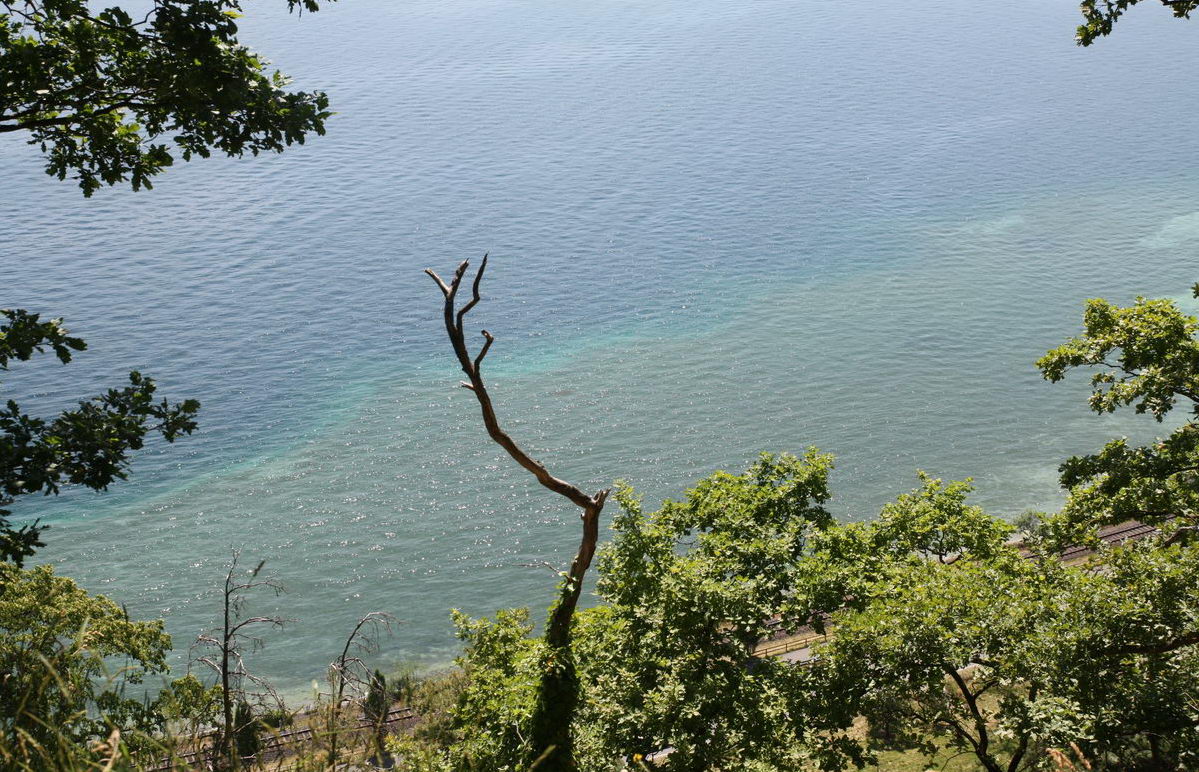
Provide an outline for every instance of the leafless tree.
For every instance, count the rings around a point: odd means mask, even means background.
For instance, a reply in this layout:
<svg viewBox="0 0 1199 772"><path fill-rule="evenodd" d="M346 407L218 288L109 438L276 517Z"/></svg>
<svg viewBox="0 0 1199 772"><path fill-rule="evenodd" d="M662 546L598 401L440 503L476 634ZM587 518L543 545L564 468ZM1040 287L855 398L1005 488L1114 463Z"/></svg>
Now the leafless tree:
<svg viewBox="0 0 1199 772"><path fill-rule="evenodd" d="M284 592L283 585L272 576L260 576L266 560L261 561L249 572L238 572L240 550L234 550L223 584L222 597L222 623L220 628L199 635L193 647L212 651L195 658L196 662L204 664L216 674L221 684L222 724L217 737L216 748L230 769L238 769L242 762L236 746L235 703L246 699L245 681L253 682L256 694L269 696L282 707L282 701L269 683L264 679L249 672L243 659L246 648L255 651L262 647L263 640L250 631L256 627L280 628L290 620L277 616L243 616L248 592L261 588L269 588L277 596Z"/></svg>
<svg viewBox="0 0 1199 772"><path fill-rule="evenodd" d="M448 283L430 268L425 271L437 284L444 296L444 322L447 334L463 371L468 378L460 384L476 395L488 435L544 487L565 498L580 509L582 536L574 558L564 575L559 595L546 626L545 639L553 664L544 670L537 710L532 723L534 752L541 755L539 770L568 769L573 765L569 726L577 695L573 659L570 655L572 621L582 591L584 578L594 556L598 539L600 514L610 491L606 489L590 494L550 473L545 466L530 456L501 428L482 374L481 366L495 339L487 330L482 330L483 345L473 358L465 339L464 318L480 301L480 286L487 264L486 254L471 284L471 297L458 308L458 300L469 266L469 260L461 263Z"/></svg>
<svg viewBox="0 0 1199 772"><path fill-rule="evenodd" d="M385 612L369 612L359 620L347 638L341 654L330 664L329 675L332 691L327 720L327 731L329 744L327 762L330 769L335 768L338 757L338 742L340 731L341 711L347 687L357 689L361 698L369 686L372 674L362 657L378 651L379 641L382 635L391 633L396 617Z"/></svg>

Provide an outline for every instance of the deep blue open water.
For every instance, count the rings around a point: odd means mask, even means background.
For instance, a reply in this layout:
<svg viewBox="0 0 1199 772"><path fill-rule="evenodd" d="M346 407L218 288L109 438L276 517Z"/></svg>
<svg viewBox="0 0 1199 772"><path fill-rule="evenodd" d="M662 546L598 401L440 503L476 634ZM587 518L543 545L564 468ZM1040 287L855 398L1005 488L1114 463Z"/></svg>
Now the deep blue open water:
<svg viewBox="0 0 1199 772"><path fill-rule="evenodd" d="M1097 418L1085 409L1085 383L1045 384L1031 363L1078 327L1084 297L1183 296L1199 275L1199 159L1190 148L1199 128L1199 93L1182 76L1199 68L1199 29L1148 5L1129 14L1113 37L1088 50L1072 45L1077 2L932 0L903 4L797 0L345 0L315 15L287 16L280 3L255 4L242 35L306 88L327 89L337 112L326 135L278 156L194 162L168 171L148 193L106 189L90 200L42 173L39 153L11 134L0 139L0 305L60 314L91 346L67 369L48 361L12 371L4 391L49 412L141 368L159 379L164 395L203 401L202 431L170 447L157 443L138 458L132 479L107 492L19 502L17 514L53 523L41 558L143 617L165 616L179 652L217 615L215 588L231 548L270 562L291 592L251 606L299 619L251 661L293 693L320 676L358 615L381 608L403 619L381 660L445 663L455 651L447 610L548 604L554 577L525 563L567 563L576 540L576 515L488 443L440 329L440 294L420 270L492 253L484 302L471 317L499 337L488 360L491 387L509 430L557 473L592 489L625 477L655 501L718 468L741 469L761 450L824 449L838 454L832 507L841 518L868 518L924 469L940 477L975 477L978 503L1005 516L1060 504L1055 465L1117 434L1155 431L1138 418Z"/></svg>

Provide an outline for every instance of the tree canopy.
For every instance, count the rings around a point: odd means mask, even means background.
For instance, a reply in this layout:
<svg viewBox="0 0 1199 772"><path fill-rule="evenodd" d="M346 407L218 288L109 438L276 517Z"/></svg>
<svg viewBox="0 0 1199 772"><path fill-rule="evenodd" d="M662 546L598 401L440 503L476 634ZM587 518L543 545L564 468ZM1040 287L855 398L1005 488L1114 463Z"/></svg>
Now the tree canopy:
<svg viewBox="0 0 1199 772"><path fill-rule="evenodd" d="M786 626L808 622L807 607L794 595L811 542L834 522L825 508L832 457L812 449L803 457L764 454L741 475L718 472L696 484L681 501L667 501L657 512L647 513L627 485L617 492L622 511L613 523L614 541L601 551L598 591L605 607L590 612L580 635L580 666L590 694L588 718L603 728L592 732L596 749L609 757L650 754L671 747L670 769L791 768L802 756L801 738L810 725L821 720L799 706L809 698L801 672L778 658L751 662L756 645L780 623Z"/></svg>
<svg viewBox="0 0 1199 772"><path fill-rule="evenodd" d="M0 0L0 132L24 132L47 156L47 172L62 179L72 176L87 197L102 186L128 182L136 189L153 187L150 180L179 158L207 157L214 151L233 156L280 150L312 133L323 134L325 119L331 115L324 92L287 91L289 80L239 41L237 20L241 14L241 0L156 0L145 13L134 15L119 6L98 9L84 0ZM318 11L318 0L286 0L290 9Z"/></svg>
<svg viewBox="0 0 1199 772"><path fill-rule="evenodd" d="M40 535L44 527L29 522L17 528L8 521L9 507L17 497L34 494L55 495L63 485L80 485L97 491L126 476L130 452L141 448L148 434L159 434L169 442L194 430L199 403L191 398L178 403L155 401L156 383L137 371L130 372L128 386L114 388L50 419L25 414L16 401L10 399L0 410L0 561L14 561L18 566L41 545ZM70 362L74 353L86 349L84 340L70 335L60 319L42 320L39 315L20 310L0 310L0 372L7 371L12 361L26 361L48 349L64 364Z"/></svg>
<svg viewBox="0 0 1199 772"><path fill-rule="evenodd" d="M1080 46L1088 46L1095 42L1098 38L1109 35L1113 30L1115 24L1127 10L1141 2L1141 0L1083 0L1080 8L1085 21L1077 29L1076 38ZM1171 10L1176 18L1189 18L1191 13L1199 6L1199 0L1160 0L1161 4Z"/></svg>
<svg viewBox="0 0 1199 772"><path fill-rule="evenodd" d="M1063 510L1044 524L1045 535L1054 537L1058 544L1082 538L1099 526L1134 520L1170 529L1179 538L1188 537L1199 523L1199 319L1186 314L1171 300L1137 298L1133 305L1122 308L1099 298L1087 301L1083 317L1084 332L1050 351L1036 363L1047 380L1060 381L1075 369L1092 370L1090 408L1100 414L1131 406L1137 413L1148 414L1161 424L1179 404L1189 409L1187 418L1165 437L1143 446L1132 446L1125 437L1111 440L1097 453L1069 458L1061 465L1061 484L1070 494Z"/></svg>
<svg viewBox="0 0 1199 772"><path fill-rule="evenodd" d="M133 622L125 610L104 596L90 595L68 578L57 576L49 565L26 570L0 561L0 682L4 698L0 700L0 765L7 769L73 769L90 759L85 743L94 738L107 736L114 727L126 728L144 723L147 713L142 701L124 693L124 685L140 683L146 674L166 672L171 641L160 622ZM124 664L118 673L108 667L115 658Z"/></svg>

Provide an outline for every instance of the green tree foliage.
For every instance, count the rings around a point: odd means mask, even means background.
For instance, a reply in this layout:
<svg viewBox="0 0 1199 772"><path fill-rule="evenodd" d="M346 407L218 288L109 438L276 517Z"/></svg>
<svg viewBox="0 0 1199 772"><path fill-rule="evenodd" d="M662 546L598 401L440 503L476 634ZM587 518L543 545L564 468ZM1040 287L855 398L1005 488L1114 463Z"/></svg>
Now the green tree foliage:
<svg viewBox="0 0 1199 772"><path fill-rule="evenodd" d="M922 589L930 571L957 574L968 558L999 566L1026 565L1006 543L1011 527L965 502L970 485L921 477L921 488L888 504L874 522L837 525L823 508L832 457L811 450L804 458L765 455L742 476L719 472L698 484L682 502L666 502L659 511L646 515L627 487L618 493L623 512L614 525L616 539L601 552L599 590L606 604L583 614L577 635L587 705L578 734L591 768L669 749L669 768L687 770L738 769L778 770L845 769L868 761L873 748L851 731L858 718L878 710L893 715L918 694L908 676L923 665L906 659L913 641L871 622L874 596L897 587L902 577ZM886 671L877 663L862 669L798 666L783 659L753 655L760 642L773 632L825 631L829 619L852 612L860 614L867 642L895 633L898 663L911 665L912 672ZM924 674L929 695L944 697L947 673L940 663ZM925 742L934 727L911 724L888 730ZM912 624L923 635L950 635L945 629ZM838 639L843 621L834 621ZM849 653L850 663L865 661Z"/></svg>
<svg viewBox="0 0 1199 772"><path fill-rule="evenodd" d="M155 381L136 372L130 373L128 386L112 389L50 419L27 415L13 399L0 409L0 561L12 561L19 565L41 545L40 535L44 528L35 523L15 527L8 521L9 507L17 497L32 494L56 494L63 485L80 485L100 491L114 481L126 477L130 452L141 449L147 435L157 433L169 442L194 430L199 403L193 399L173 404L164 400L155 402ZM48 349L64 364L71 361L72 353L86 349L84 341L69 334L59 319L44 321L38 315L21 310L0 310L0 372L7 371L11 361L26 361Z"/></svg>
<svg viewBox="0 0 1199 772"><path fill-rule="evenodd" d="M289 79L268 69L269 63L237 40L240 0L159 0L135 13L116 5L102 9L83 0L0 0L0 132L23 132L48 155L47 172L64 180L70 174L88 197L100 187L129 181L134 189L151 186L151 178L173 163L176 158L208 157L214 150L231 156L280 150L314 132L322 135L329 112L325 93L285 90ZM289 8L317 11L317 0L288 0Z"/></svg>
<svg viewBox="0 0 1199 772"><path fill-rule="evenodd" d="M253 708L248 702L241 700L236 705L233 734L236 753L240 759L253 759L258 754L260 747L260 725Z"/></svg>
<svg viewBox="0 0 1199 772"><path fill-rule="evenodd" d="M450 768L459 772L524 772L536 759L529 729L535 712L541 685L546 646L544 639L530 637L533 628L526 608L498 611L494 619L473 620L458 612L453 613L458 635L465 643L464 655L458 660L467 678L453 711L454 742L448 755Z"/></svg>
<svg viewBox="0 0 1199 772"><path fill-rule="evenodd" d="M598 592L607 605L588 614L578 633L581 671L589 694L584 720L603 725L593 740L601 757L646 756L670 746L672 770L734 769L760 764L768 768L797 768L802 759L800 742L810 717L797 704L807 698L802 671L779 659L753 660L753 650L776 626L793 627L806 623L807 605L794 602L804 558L815 535L833 524L824 506L832 457L810 449L805 457L764 455L742 475L717 472L688 491L683 501L668 501L656 512L646 514L628 486L617 490L622 512L614 521L615 540L601 551Z"/></svg>
<svg viewBox="0 0 1199 772"><path fill-rule="evenodd" d="M833 524L824 507L831 457L812 450L804 457L764 455L742 476L719 472L698 484L682 502L667 502L660 511L646 515L627 485L617 495L623 511L614 524L616 541L601 552L599 591L606 604L578 615L573 636L583 699L572 732L579 769L618 768L621 758L646 757L671 746L671 769L792 768L803 757L795 742L804 728L795 702L803 697L803 672L779 660L753 661L752 652L778 615L793 607L788 593L812 534ZM468 679L455 710L456 740L447 756L454 770L525 770L540 762L531 732L550 649L542 638L535 638L525 609L499 612L493 620L471 620L456 614L459 635L467 644L461 663Z"/></svg>
<svg viewBox="0 0 1199 772"><path fill-rule="evenodd" d="M814 552L807 585L798 594L842 602L828 615L832 638L809 669L813 690L829 696L847 731L854 716L864 715L874 729L861 751L882 747L917 748L933 753L932 739L943 733L962 750L975 753L985 770L999 769L996 718L992 703L1002 685L1006 699L1036 700L1036 689L1028 690L1023 670L1025 638L1045 612L1036 580L1052 572L1057 564L1041 567L1026 560L1005 540L1011 528L964 501L969 485L922 478L922 487L886 506L876 522L839 526L823 535ZM1007 749L1018 766L1028 749ZM832 733L828 737L845 744L849 735Z"/></svg>
<svg viewBox="0 0 1199 772"><path fill-rule="evenodd" d="M155 709L165 722L173 722L179 725L184 734L194 735L199 733L201 729L215 724L221 712L221 692L219 686L207 686L193 674L189 673L172 681L161 692L155 704Z"/></svg>
<svg viewBox="0 0 1199 772"><path fill-rule="evenodd" d="M968 551L948 564L915 556L845 565L841 573L855 576L854 596L829 618L833 635L809 670L814 691L834 696L843 717L863 715L876 730L862 750L885 748L921 749L933 756L935 738L975 755L981 767L992 772L1036 768L1050 748L1076 742L1100 769L1188 769L1196 763L1196 655L1191 646L1199 640L1199 621L1192 601L1199 589L1199 549L1150 541L1104 550L1093 565L1068 566L1051 557L1032 558L997 540L984 552Z"/></svg>
<svg viewBox="0 0 1199 772"><path fill-rule="evenodd" d="M1153 539L1100 553L1101 567L1094 570L1070 570L1069 594L1055 599L1062 613L1047 636L1042 655L1059 676L1053 688L1080 707L1078 712L1090 725L1090 733L1079 741L1106 769L1189 769L1199 767L1199 715L1196 711L1199 699L1199 616L1193 600L1199 596L1199 546L1177 544L1162 548L1161 540Z"/></svg>
<svg viewBox="0 0 1199 772"><path fill-rule="evenodd" d="M125 610L103 596L88 594L68 578L56 576L49 565L23 570L10 563L0 563L0 641L0 765L7 769L59 769L87 757L87 741L108 736L112 729L146 728L154 719L142 701L125 695L125 685L140 684L146 674L164 672L171 642L161 622L133 622Z"/></svg>
<svg viewBox="0 0 1199 772"><path fill-rule="evenodd" d="M866 594L855 598L853 606L832 616L834 636L812 668L812 677L843 704L843 716L864 715L873 728L870 745L894 748L917 748L933 754L932 738L945 734L958 750L974 753L985 770L1001 769L995 722L1000 714L984 698L997 696L999 687L1007 687L1002 696L1010 701L1025 695L1022 674L1009 659L1019 653L1027 625L1035 622L1036 603L1027 603L1034 590L1021 581L1025 564L1017 557L979 562L966 559L947 565L921 561L911 565L900 560L864 577L859 586ZM1018 765L1027 749L1005 749L1009 757L1002 760Z"/></svg>
<svg viewBox="0 0 1199 772"><path fill-rule="evenodd" d="M1099 299L1086 302L1083 334L1050 351L1036 363L1047 380L1059 381L1076 368L1092 369L1090 407L1097 413L1109 413L1128 405L1163 422L1179 404L1189 408L1187 419L1166 437L1146 446L1133 446L1124 438L1109 441L1099 453L1070 458L1061 466L1061 482L1070 495L1061 514L1046 521L1044 532L1060 543L1078 539L1086 531L1100 525L1136 520L1176 530L1180 539L1199 523L1199 320L1182 312L1173 301L1138 298L1133 306L1120 307Z"/></svg>
<svg viewBox="0 0 1199 772"><path fill-rule="evenodd" d="M883 749L917 749L932 758L947 745L974 756L981 769L1009 772L1039 767L1050 749L1076 743L1099 770L1192 768L1197 762L1198 644L1199 546L1148 541L1103 549L1092 564L1066 565L1054 556L1031 556L1012 541L1013 527L967 502L970 484L921 477L921 487L890 502L870 523L832 524L806 506L776 508L777 478L752 472L740 477L719 473L701 483L687 499L647 516L624 489L616 538L601 556L601 593L606 603L581 615L576 636L585 707L576 730L581 765L588 769L621 768L621 761L669 749L669 769L839 770L859 766ZM767 619L790 631L808 623L831 634L804 666L753 658L753 647L768 630ZM808 454L809 495L824 491L824 456ZM514 634L511 646L528 646Z"/></svg>
<svg viewBox="0 0 1199 772"><path fill-rule="evenodd" d="M367 692L362 702L363 716L372 725L372 743L374 747L374 760L379 765L383 765L386 760L385 741L387 733L386 724L391 704L390 696L392 692L385 676L380 670L375 669L370 676Z"/></svg>
<svg viewBox="0 0 1199 772"><path fill-rule="evenodd" d="M1197 764L1195 693L1199 621L1193 599L1199 591L1199 548L1189 538L1196 513L1196 409L1199 404L1199 324L1169 301L1140 299L1125 309L1097 299L1087 302L1083 334L1051 351L1037 363L1046 378L1055 382L1077 367L1093 368L1091 408L1103 414L1129 405L1162 421L1178 403L1191 406L1190 417L1166 439L1138 449L1116 439L1096 454L1070 459L1062 467L1062 483L1070 495L1062 512L1042 519L1026 552L1006 541L1011 528L965 503L966 485L923 479L923 489L901 497L870 524L847 524L822 532L811 558L810 582L795 595L811 598L815 609L843 598L828 620L836 632L811 669L813 692L838 695L842 716L863 715L878 729L869 744L918 749L940 735L989 770L1035 768L1052 746L1075 742L1098 769L1177 769ZM1095 527L1135 518L1163 527L1162 534L1131 545L1099 545ZM1098 551L1091 563L1062 565L1056 552L1085 533Z"/></svg>
<svg viewBox="0 0 1199 772"><path fill-rule="evenodd" d="M1199 765L1199 606L1199 546L1154 539L1101 549L1093 562L1069 566L1051 555L1031 555L1010 539L1014 528L967 502L970 484L922 477L920 488L896 498L870 523L833 524L821 513L829 458L812 452L805 460L767 456L745 475L716 474L699 484L686 498L647 515L627 488L620 490L616 537L600 556L602 604L578 615L575 633L582 701L574 732L580 769L617 771L638 758L679 770L840 770L859 767L884 750L918 750L932 759L949 747L974 756L981 770L1010 772L1042 768L1051 750L1075 743L1095 770L1180 769ZM468 681L455 709L455 734L442 756L405 748L428 769L526 769L530 763L527 729L536 701L544 643L533 636L526 611L506 611L489 620L457 619L468 646L463 662ZM804 666L753 656L756 643L776 626L795 631L806 623L831 634Z"/></svg>
<svg viewBox="0 0 1199 772"><path fill-rule="evenodd" d="M413 683L404 702L412 706L421 719L410 731L388 734L385 747L399 768L416 772L428 772L452 769L447 750L463 735L457 726L462 694L471 682L462 669L455 669L447 672L421 679Z"/></svg>
<svg viewBox="0 0 1199 772"><path fill-rule="evenodd" d="M1084 20L1077 30L1076 38L1080 46L1089 46L1099 38L1111 33L1115 24L1128 9L1138 4L1142 0L1082 0L1081 9ZM1189 18L1191 13L1199 6L1199 0L1160 0L1161 4L1171 10L1176 18Z"/></svg>

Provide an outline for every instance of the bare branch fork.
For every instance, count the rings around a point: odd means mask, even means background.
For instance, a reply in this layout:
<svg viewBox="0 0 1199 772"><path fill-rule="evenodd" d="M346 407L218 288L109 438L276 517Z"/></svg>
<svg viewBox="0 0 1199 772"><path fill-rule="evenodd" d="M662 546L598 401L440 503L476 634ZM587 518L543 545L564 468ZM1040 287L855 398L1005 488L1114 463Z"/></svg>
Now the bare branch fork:
<svg viewBox="0 0 1199 772"><path fill-rule="evenodd" d="M463 325L466 314L480 302L480 286L487 264L486 254L471 284L471 298L459 308L456 303L469 267L469 261L461 261L449 283L429 268L424 271L437 283L444 296L444 321L447 333L467 380L461 384L474 393L479 403L487 432L513 459L532 474L542 486L566 498L582 510L583 535L578 550L566 575L566 582L558 603L554 606L546 631L546 641L552 646L566 646L569 642L571 621L581 592L583 580L594 555L598 538L599 515L611 490L604 489L590 495L573 485L551 474L545 466L530 456L501 428L481 373L481 366L495 339L486 329L481 332L485 342L473 359L466 342Z"/></svg>

